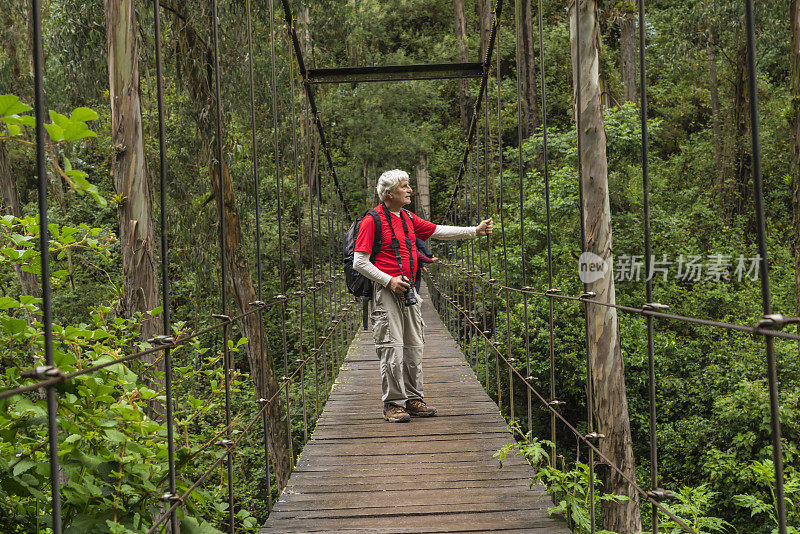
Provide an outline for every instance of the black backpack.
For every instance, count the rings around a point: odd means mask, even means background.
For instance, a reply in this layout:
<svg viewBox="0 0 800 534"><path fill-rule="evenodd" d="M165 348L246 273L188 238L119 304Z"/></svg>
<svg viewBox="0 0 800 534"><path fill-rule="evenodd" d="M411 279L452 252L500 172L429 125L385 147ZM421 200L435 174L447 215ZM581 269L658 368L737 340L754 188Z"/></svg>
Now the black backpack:
<svg viewBox="0 0 800 534"><path fill-rule="evenodd" d="M361 223L368 216L372 217L375 227L374 238L370 261L373 261L381 246L382 231L380 218L376 210L370 208L362 216L358 218L351 224L346 233L343 240L344 270L348 291L357 297L365 297L370 300L372 296L373 285L372 281L367 278L353 268L354 254L354 249Z"/></svg>

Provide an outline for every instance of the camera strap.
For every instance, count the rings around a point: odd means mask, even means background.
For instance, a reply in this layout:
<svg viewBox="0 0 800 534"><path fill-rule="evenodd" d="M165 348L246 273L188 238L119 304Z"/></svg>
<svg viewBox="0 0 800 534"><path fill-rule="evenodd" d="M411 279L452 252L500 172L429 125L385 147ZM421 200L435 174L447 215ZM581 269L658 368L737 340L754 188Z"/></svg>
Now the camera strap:
<svg viewBox="0 0 800 534"><path fill-rule="evenodd" d="M393 248L402 278L403 274L403 269L402 262L399 251L399 241L393 227L389 211L385 203L382 203L384 214L391 233L391 247ZM411 272L411 284L414 285L415 269L415 260L411 241L409 235L408 228L403 214L403 210L401 208L400 215L401 222L403 229L407 248L409 252Z"/></svg>

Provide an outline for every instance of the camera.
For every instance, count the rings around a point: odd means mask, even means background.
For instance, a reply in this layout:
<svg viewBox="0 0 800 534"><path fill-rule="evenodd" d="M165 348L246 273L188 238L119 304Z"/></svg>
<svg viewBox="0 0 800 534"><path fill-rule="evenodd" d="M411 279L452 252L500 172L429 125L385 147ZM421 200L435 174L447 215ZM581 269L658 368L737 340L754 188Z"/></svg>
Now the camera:
<svg viewBox="0 0 800 534"><path fill-rule="evenodd" d="M405 306L412 306L417 304L418 300L416 299L414 287L412 282L406 278L407 277L402 276L402 281L409 284L411 286L403 293L403 302Z"/></svg>

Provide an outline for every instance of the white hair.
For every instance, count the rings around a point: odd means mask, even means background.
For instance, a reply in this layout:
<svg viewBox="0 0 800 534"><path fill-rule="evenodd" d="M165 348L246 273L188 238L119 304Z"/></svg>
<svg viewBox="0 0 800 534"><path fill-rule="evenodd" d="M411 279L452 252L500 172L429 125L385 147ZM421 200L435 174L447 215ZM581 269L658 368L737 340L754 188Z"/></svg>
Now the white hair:
<svg viewBox="0 0 800 534"><path fill-rule="evenodd" d="M379 177L376 188L378 196L381 201L384 201L387 194L397 188L402 180L409 180L409 176L407 172L399 169L394 169L385 172Z"/></svg>

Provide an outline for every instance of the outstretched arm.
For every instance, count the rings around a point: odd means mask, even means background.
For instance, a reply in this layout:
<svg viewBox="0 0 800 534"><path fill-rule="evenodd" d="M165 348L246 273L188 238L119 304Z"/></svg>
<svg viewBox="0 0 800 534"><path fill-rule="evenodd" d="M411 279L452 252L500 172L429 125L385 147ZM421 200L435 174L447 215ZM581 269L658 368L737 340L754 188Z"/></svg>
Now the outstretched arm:
<svg viewBox="0 0 800 534"><path fill-rule="evenodd" d="M468 227L464 227L441 225L437 225L431 237L435 239L444 240L452 240L473 237L479 237L489 235L493 232L493 220L490 218L481 222L478 226Z"/></svg>

